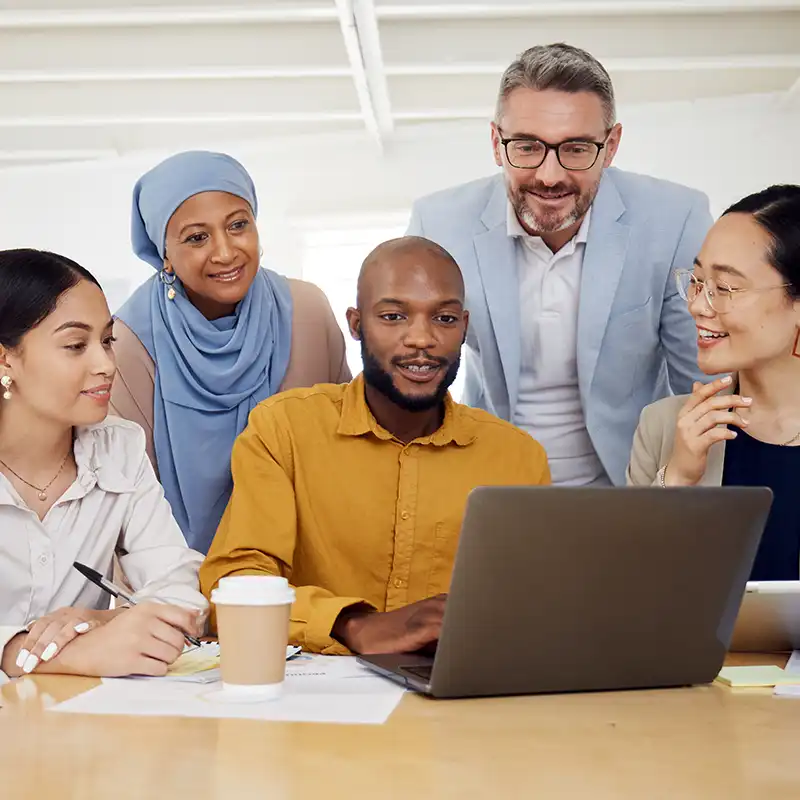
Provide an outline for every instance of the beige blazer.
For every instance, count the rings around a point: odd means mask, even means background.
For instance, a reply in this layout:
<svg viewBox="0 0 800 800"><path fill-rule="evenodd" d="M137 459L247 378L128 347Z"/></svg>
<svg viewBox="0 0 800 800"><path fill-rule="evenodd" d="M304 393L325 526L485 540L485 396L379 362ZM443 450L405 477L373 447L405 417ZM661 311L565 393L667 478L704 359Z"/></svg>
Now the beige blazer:
<svg viewBox="0 0 800 800"><path fill-rule="evenodd" d="M303 281L289 279L293 305L293 312L290 361L280 391L311 386L320 383L348 383L352 377L346 361L344 338L325 295L316 285ZM117 363L117 374L113 385L110 413L138 423L145 430L147 455L157 472L157 467L153 439L155 365L151 357L134 333L122 321L116 321L114 330L117 340L114 346Z"/></svg>
<svg viewBox="0 0 800 800"><path fill-rule="evenodd" d="M626 478L629 485L658 485L657 472L667 463L673 448L678 415L689 395L679 395L664 398L648 406L643 410L634 438L630 461L626 473ZM721 486L724 466L725 441L715 443L709 450L706 472L698 485L711 486ZM735 389L735 381L731 386L723 390L720 394L732 394Z"/></svg>

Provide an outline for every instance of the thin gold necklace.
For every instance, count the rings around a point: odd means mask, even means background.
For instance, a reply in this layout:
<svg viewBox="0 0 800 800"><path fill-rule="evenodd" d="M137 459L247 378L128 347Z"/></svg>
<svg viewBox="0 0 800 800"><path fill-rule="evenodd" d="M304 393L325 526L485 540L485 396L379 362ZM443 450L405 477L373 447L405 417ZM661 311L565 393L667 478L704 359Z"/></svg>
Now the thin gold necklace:
<svg viewBox="0 0 800 800"><path fill-rule="evenodd" d="M791 445L799 439L800 439L800 430L796 434L787 441L782 443L779 443L778 446L786 447ZM734 391L738 393L740 389L738 382Z"/></svg>
<svg viewBox="0 0 800 800"><path fill-rule="evenodd" d="M47 501L47 491L57 479L62 472L73 449L70 448L62 461L57 473L50 482L43 487L39 487L26 480L16 472L0 458L0 464L24 484L37 491L39 500L43 502Z"/></svg>
<svg viewBox="0 0 800 800"><path fill-rule="evenodd" d="M791 445L799 439L800 439L800 431L798 431L792 438L785 442L780 445L781 446L789 446Z"/></svg>

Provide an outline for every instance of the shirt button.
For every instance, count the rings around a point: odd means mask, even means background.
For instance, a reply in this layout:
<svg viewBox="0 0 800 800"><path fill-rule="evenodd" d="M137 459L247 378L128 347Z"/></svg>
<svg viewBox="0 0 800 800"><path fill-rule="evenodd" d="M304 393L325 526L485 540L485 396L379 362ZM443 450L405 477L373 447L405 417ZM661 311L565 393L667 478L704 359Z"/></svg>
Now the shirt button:
<svg viewBox="0 0 800 800"><path fill-rule="evenodd" d="M48 559L47 555L43 554L39 557L39 560L40 564L45 565L48 563Z"/></svg>
<svg viewBox="0 0 800 800"><path fill-rule="evenodd" d="M404 584L404 580L400 578L396 578L393 583L394 583L395 588L402 588Z"/></svg>
<svg viewBox="0 0 800 800"><path fill-rule="evenodd" d="M404 510L401 514L401 519L406 520L408 520L410 516L409 512L405 511Z"/></svg>

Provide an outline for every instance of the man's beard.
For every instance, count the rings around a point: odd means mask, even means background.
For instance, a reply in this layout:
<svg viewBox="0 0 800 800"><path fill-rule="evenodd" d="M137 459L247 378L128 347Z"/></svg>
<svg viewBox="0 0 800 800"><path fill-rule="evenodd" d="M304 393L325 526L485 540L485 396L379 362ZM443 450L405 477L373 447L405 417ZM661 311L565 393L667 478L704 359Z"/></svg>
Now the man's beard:
<svg viewBox="0 0 800 800"><path fill-rule="evenodd" d="M402 393L394 384L391 374L383 369L378 361L369 348L362 328L361 335L361 353L363 365L363 375L365 383L382 394L395 405L405 411L414 412L421 412L430 410L439 406L444 400L449 388L455 380L460 364L460 355L450 363L444 376L433 393L426 396L409 396ZM432 361L436 361L443 366L448 363L446 359L436 358L424 353L423 357ZM407 361L408 357L398 360ZM393 364L399 359L392 359Z"/></svg>
<svg viewBox="0 0 800 800"><path fill-rule="evenodd" d="M507 184L509 198L513 208L519 219L532 234L537 235L553 233L565 230L581 220L589 209L596 196L600 182L599 176L597 182L582 193L576 196L574 189L566 184L559 184L552 186L546 186L534 182L516 189ZM545 197L550 196L558 196L570 191L575 199L573 209L565 214L555 211L534 213L526 202L526 195L530 190Z"/></svg>

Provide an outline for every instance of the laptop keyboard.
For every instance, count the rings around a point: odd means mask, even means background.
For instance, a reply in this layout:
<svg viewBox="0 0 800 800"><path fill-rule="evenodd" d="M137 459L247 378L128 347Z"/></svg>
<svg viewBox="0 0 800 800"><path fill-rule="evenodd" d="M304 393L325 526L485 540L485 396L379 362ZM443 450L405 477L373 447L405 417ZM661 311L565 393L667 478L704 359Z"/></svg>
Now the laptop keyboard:
<svg viewBox="0 0 800 800"><path fill-rule="evenodd" d="M426 681L430 681L432 673L432 666L419 665L421 666L402 666L402 671L413 675Z"/></svg>

